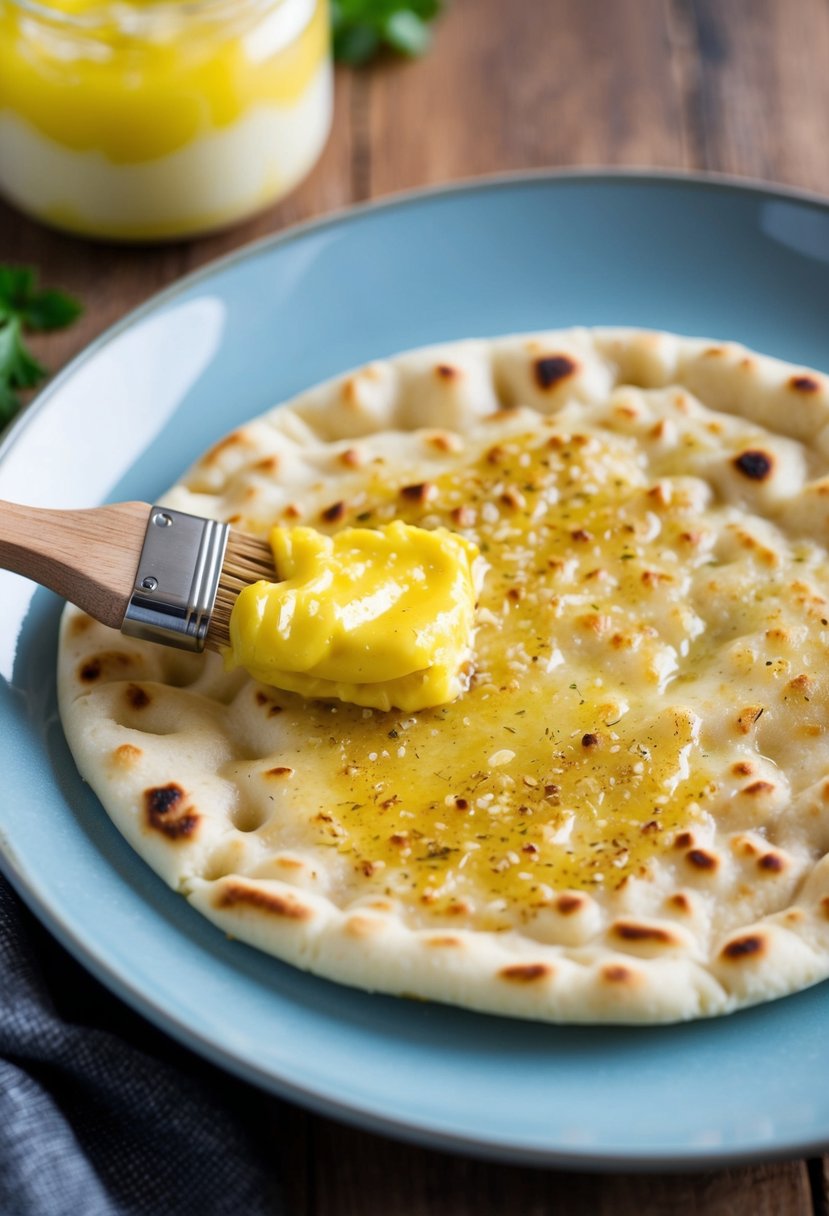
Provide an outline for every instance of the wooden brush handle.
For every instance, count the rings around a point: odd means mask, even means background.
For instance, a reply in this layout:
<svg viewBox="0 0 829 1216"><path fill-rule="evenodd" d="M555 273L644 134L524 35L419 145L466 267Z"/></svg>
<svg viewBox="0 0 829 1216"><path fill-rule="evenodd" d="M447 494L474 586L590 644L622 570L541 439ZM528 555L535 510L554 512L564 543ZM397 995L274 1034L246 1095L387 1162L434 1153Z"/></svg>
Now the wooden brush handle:
<svg viewBox="0 0 829 1216"><path fill-rule="evenodd" d="M121 627L132 590L150 511L148 504L133 502L86 510L68 511L41 509L0 501L0 567L22 575L54 591L86 611L102 623L117 628Z"/></svg>

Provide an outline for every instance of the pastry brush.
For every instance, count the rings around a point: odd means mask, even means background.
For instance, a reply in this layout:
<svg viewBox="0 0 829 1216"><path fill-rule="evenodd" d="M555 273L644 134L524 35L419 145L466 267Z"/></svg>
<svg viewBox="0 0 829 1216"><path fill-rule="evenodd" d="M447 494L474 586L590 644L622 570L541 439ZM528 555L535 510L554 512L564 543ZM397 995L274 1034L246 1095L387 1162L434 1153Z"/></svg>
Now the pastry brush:
<svg viewBox="0 0 829 1216"><path fill-rule="evenodd" d="M29 507L0 501L0 568L18 573L58 593L99 621L132 636L199 652L206 647L217 650L229 644L229 619L234 602L243 587L260 579L275 580L272 552L266 540L236 531L224 524L157 505L129 502L90 509L65 511Z"/></svg>

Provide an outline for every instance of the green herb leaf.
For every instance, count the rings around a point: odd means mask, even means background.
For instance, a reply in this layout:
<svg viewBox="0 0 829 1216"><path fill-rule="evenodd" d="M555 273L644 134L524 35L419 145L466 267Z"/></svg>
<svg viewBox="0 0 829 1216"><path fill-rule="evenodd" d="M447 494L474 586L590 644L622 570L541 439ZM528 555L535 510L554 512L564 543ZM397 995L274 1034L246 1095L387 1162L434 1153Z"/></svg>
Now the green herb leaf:
<svg viewBox="0 0 829 1216"><path fill-rule="evenodd" d="M356 66L366 63L384 46L410 57L422 54L429 47L430 35L428 25L439 13L442 7L442 0L332 0L331 10L332 14L334 55L339 60Z"/></svg>
<svg viewBox="0 0 829 1216"><path fill-rule="evenodd" d="M12 316L19 312L26 307L32 296L36 283L36 273L33 268L2 265L0 269L0 316Z"/></svg>
<svg viewBox="0 0 829 1216"><path fill-rule="evenodd" d="M426 22L410 9L404 9L392 15L386 22L384 28L384 35L387 42L391 47L400 53L410 57L416 57L423 54L427 49L431 40L429 28Z"/></svg>
<svg viewBox="0 0 829 1216"><path fill-rule="evenodd" d="M340 30L335 31L334 38L334 54L337 59L352 66L359 66L369 61L380 48L380 38L378 32L367 23L345 24Z"/></svg>
<svg viewBox="0 0 829 1216"><path fill-rule="evenodd" d="M37 291L37 274L33 268L0 265L0 426L5 426L23 405L18 391L34 388L48 374L47 370L28 350L24 338L24 331L42 331L60 328L72 322L81 312L81 305L72 298L58 291Z"/></svg>
<svg viewBox="0 0 829 1216"><path fill-rule="evenodd" d="M27 328L38 331L49 331L65 327L74 321L82 313L82 307L78 301L62 292L54 291L44 291L36 296L26 308L24 318Z"/></svg>
<svg viewBox="0 0 829 1216"><path fill-rule="evenodd" d="M22 335L22 327L19 319L13 318L0 328L0 367L9 386L14 389L31 388L46 375L46 371L28 351L25 346Z"/></svg>
<svg viewBox="0 0 829 1216"><path fill-rule="evenodd" d="M12 418L20 407L20 401L16 394L6 385L0 379L0 428L6 425Z"/></svg>

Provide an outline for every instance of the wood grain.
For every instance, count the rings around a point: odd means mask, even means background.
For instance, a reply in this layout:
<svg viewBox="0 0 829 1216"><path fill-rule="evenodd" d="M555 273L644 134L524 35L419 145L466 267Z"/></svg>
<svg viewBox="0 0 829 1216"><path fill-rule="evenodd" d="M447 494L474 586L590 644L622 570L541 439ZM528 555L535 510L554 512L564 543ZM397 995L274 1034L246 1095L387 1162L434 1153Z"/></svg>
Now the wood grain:
<svg viewBox="0 0 829 1216"><path fill-rule="evenodd" d="M377 194L459 177L507 170L578 164L631 164L682 167L688 163L683 141L682 100L674 84L667 5L661 0L616 0L609 4L567 0L504 5L501 0L456 0L441 26L436 53L403 69L388 64L369 76L370 192Z"/></svg>
<svg viewBox="0 0 829 1216"><path fill-rule="evenodd" d="M812 1196L814 1216L829 1216L829 1156L809 1162L809 1172L812 1189Z"/></svg>
<svg viewBox="0 0 829 1216"><path fill-rule="evenodd" d="M799 1216L812 1210L808 1173L804 1162L795 1162L695 1174L665 1175L592 1175L494 1164L402 1145L318 1120L313 1133L314 1199L307 1211L315 1216L436 1216L443 1213L461 1216L599 1216L698 1214L702 1216Z"/></svg>
<svg viewBox="0 0 829 1216"><path fill-rule="evenodd" d="M515 0L452 0L429 56L412 64L386 59L364 73L338 73L336 121L325 153L315 172L289 199L236 229L197 241L140 249L80 242L40 228L0 203L0 261L32 262L47 280L77 292L86 301L86 315L73 329L38 342L40 354L55 370L106 326L178 276L245 242L306 218L389 192L499 171L552 166L613 164L711 170L783 182L829 194L829 4L824 0ZM406 1146L265 1100L285 1209L292 1216L720 1216L829 1216L829 1161L794 1162L692 1175L591 1175L501 1166Z"/></svg>
<svg viewBox="0 0 829 1216"><path fill-rule="evenodd" d="M782 182L829 194L829 142L825 137L825 117L829 111L829 75L823 66L829 61L829 6L822 0L674 0L670 6L669 26L677 79L686 119L690 157L694 167Z"/></svg>
<svg viewBox="0 0 829 1216"><path fill-rule="evenodd" d="M29 578L82 608L96 619L113 628L121 627L132 592L149 516L149 505L137 502L123 503L81 511L49 510L0 501L0 567Z"/></svg>

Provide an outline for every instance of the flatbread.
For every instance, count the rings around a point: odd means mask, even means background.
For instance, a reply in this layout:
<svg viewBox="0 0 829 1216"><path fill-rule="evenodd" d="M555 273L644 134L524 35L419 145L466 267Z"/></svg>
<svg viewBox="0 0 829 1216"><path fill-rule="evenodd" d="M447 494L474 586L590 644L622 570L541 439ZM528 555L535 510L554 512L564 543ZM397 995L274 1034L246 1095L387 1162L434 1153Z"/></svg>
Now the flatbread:
<svg viewBox="0 0 829 1216"><path fill-rule="evenodd" d="M62 630L59 679L62 720L80 770L137 853L221 930L291 963L341 983L517 1016L563 1022L664 1022L720 1014L804 988L829 975L829 395L827 377L723 343L623 330L575 330L457 344L402 354L325 384L227 435L167 495L167 504L264 534L274 522L310 524L325 531L395 519L457 530L479 544L491 566L480 598L472 686L456 703L410 715L307 700L260 685L214 656L194 657L124 638L68 608Z"/></svg>

